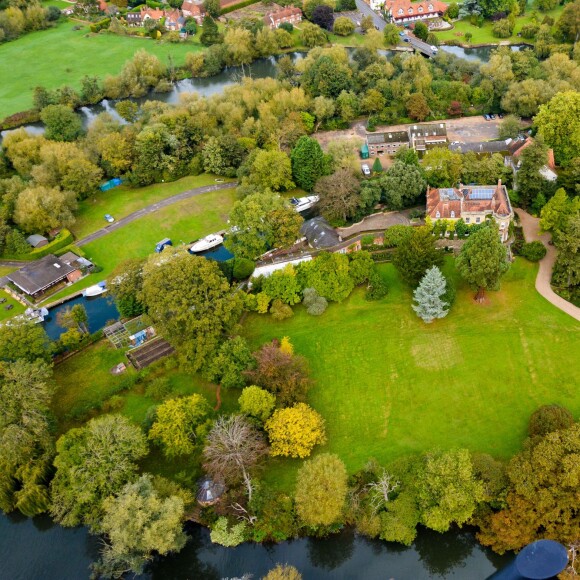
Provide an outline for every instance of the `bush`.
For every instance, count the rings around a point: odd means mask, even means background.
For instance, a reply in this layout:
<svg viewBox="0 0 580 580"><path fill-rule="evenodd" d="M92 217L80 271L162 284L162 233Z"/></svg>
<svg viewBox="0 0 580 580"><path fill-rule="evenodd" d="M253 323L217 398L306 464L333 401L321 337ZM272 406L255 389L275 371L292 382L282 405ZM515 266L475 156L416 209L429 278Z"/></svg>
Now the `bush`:
<svg viewBox="0 0 580 580"><path fill-rule="evenodd" d="M399 225L389 227L385 232L384 237L384 248L395 248L407 237L411 234L412 228L411 226Z"/></svg>
<svg viewBox="0 0 580 580"><path fill-rule="evenodd" d="M347 36L351 35L354 31L355 27L353 22L349 18L345 17L338 17L334 22L333 28L333 32L338 35L343 36Z"/></svg>
<svg viewBox="0 0 580 580"><path fill-rule="evenodd" d="M100 31L109 27L111 20L111 18L106 18L90 25L90 28L91 32L96 33L100 32Z"/></svg>
<svg viewBox="0 0 580 580"><path fill-rule="evenodd" d="M388 293L388 286L375 267L369 279L367 290L364 298L368 301L372 301L379 300L385 297Z"/></svg>
<svg viewBox="0 0 580 580"><path fill-rule="evenodd" d="M8 256L9 255L4 256L7 258L12 258L20 260L37 260L49 254L55 254L57 250L69 245L73 242L74 239L72 233L66 229L62 229L53 240L46 245L40 248L34 249L28 253Z"/></svg>
<svg viewBox="0 0 580 580"><path fill-rule="evenodd" d="M526 39L531 39L535 37L539 29L539 25L530 23L523 26L520 32L522 37Z"/></svg>
<svg viewBox="0 0 580 580"><path fill-rule="evenodd" d="M164 377L159 377L150 382L147 386L145 390L145 395L156 400L161 400L165 398L171 392L171 388L170 383L168 378Z"/></svg>
<svg viewBox="0 0 580 580"><path fill-rule="evenodd" d="M559 405L554 404L552 405L544 405L537 409L530 418L528 426L528 433L530 437L542 437L551 432L569 428L574 424L574 418L569 410Z"/></svg>
<svg viewBox="0 0 580 580"><path fill-rule="evenodd" d="M237 280L244 280L250 277L253 272L255 268L255 264L252 260L245 258L235 258L233 268L233 277Z"/></svg>
<svg viewBox="0 0 580 580"><path fill-rule="evenodd" d="M283 303L280 299L275 299L272 303L270 310L273 319L277 321L281 321L288 318L292 317L293 313L292 308L288 305Z"/></svg>
<svg viewBox="0 0 580 580"><path fill-rule="evenodd" d="M336 4L335 11L337 12L348 11L352 11L357 10L356 4L355 0L336 0Z"/></svg>
<svg viewBox="0 0 580 580"><path fill-rule="evenodd" d="M113 395L107 400L102 404L102 410L105 412L109 412L121 409L124 406L125 400L122 396L117 395Z"/></svg>
<svg viewBox="0 0 580 580"><path fill-rule="evenodd" d="M288 22L284 22L280 24L278 28L286 31L290 33L292 33L294 29L294 27L292 23Z"/></svg>
<svg viewBox="0 0 580 580"><path fill-rule="evenodd" d="M513 26L510 20L506 18L499 20L493 25L492 33L494 37L501 38L509 38L512 34L513 30Z"/></svg>
<svg viewBox="0 0 580 580"><path fill-rule="evenodd" d="M61 16L61 13L59 8L55 6L48 6L47 8L47 12L46 16L48 21L51 22L58 21Z"/></svg>
<svg viewBox="0 0 580 580"><path fill-rule="evenodd" d="M449 18L454 19L458 18L459 14L459 5L455 2L454 2L450 4L449 5L447 9L446 14Z"/></svg>
<svg viewBox="0 0 580 580"><path fill-rule="evenodd" d="M521 249L520 254L527 260L532 262L536 262L542 259L546 255L547 251L545 246L539 241L536 241L528 243L524 243Z"/></svg>

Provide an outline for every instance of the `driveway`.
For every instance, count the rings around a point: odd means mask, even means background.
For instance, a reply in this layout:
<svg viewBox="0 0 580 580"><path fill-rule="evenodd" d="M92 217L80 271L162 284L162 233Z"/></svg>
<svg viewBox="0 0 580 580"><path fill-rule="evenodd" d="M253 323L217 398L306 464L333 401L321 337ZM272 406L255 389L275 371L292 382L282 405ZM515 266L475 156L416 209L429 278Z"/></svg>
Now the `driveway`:
<svg viewBox="0 0 580 580"><path fill-rule="evenodd" d="M580 321L580 308L579 308L557 295L552 289L550 284L553 268L557 255L557 249L552 245L548 244L551 238L550 233L540 233L539 220L521 209L515 209L520 218L524 233L527 242L537 241L541 241L547 249L547 255L539 262L539 268L535 284L536 290L552 304L578 321Z"/></svg>
<svg viewBox="0 0 580 580"><path fill-rule="evenodd" d="M408 216L409 210L404 212L398 212L378 213L365 217L362 221L345 228L337 228L337 233L344 239L362 232L383 230L394 225L409 225L410 223Z"/></svg>

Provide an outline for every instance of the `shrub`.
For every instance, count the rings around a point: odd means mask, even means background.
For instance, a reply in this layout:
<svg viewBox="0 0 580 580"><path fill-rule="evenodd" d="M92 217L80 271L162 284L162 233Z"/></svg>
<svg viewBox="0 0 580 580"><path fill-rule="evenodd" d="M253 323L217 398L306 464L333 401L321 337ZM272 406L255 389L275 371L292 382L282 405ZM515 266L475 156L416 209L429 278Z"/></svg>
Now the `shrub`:
<svg viewBox="0 0 580 580"><path fill-rule="evenodd" d="M545 246L539 241L534 241L529 243L524 243L520 251L520 254L529 261L536 262L542 259L546 255L547 251Z"/></svg>
<svg viewBox="0 0 580 580"><path fill-rule="evenodd" d="M167 377L159 377L150 382L147 386L145 390L145 395L152 398L156 400L162 400L171 392L171 388L169 380Z"/></svg>
<svg viewBox="0 0 580 580"><path fill-rule="evenodd" d="M499 20L493 25L492 33L494 37L501 38L509 38L512 34L513 30L513 26L510 20L506 18Z"/></svg>
<svg viewBox="0 0 580 580"><path fill-rule="evenodd" d="M235 258L233 268L233 277L237 280L243 280L249 278L253 272L255 268L255 264L252 260L245 258Z"/></svg>
<svg viewBox="0 0 580 580"><path fill-rule="evenodd" d="M275 395L257 386L253 385L243 389L242 393L238 400L242 413L256 418L263 422L267 420L271 415L274 409L276 403L276 399Z"/></svg>
<svg viewBox="0 0 580 580"><path fill-rule="evenodd" d="M387 295L388 291L388 286L375 267L369 279L367 290L364 298L368 301L372 301L379 300L383 298Z"/></svg>
<svg viewBox="0 0 580 580"><path fill-rule="evenodd" d="M124 405L125 401L123 397L118 395L113 395L107 400L102 404L102 410L105 412L109 412L121 409Z"/></svg>
<svg viewBox="0 0 580 580"><path fill-rule="evenodd" d="M336 6L335 8L336 12L347 11L353 11L357 9L355 0L336 0Z"/></svg>
<svg viewBox="0 0 580 580"><path fill-rule="evenodd" d="M531 39L535 37L539 29L539 25L531 23L523 26L520 32L521 32L521 36L526 39Z"/></svg>
<svg viewBox="0 0 580 580"><path fill-rule="evenodd" d="M349 18L345 17L338 17L334 22L333 28L333 32L338 35L343 36L347 36L351 35L354 31L355 27L353 22Z"/></svg>
<svg viewBox="0 0 580 580"><path fill-rule="evenodd" d="M288 318L292 317L293 313L292 308L288 305L283 303L280 299L275 299L272 303L270 310L273 319L277 321L281 321Z"/></svg>
<svg viewBox="0 0 580 580"><path fill-rule="evenodd" d="M280 24L278 28L287 31L288 33L292 33L294 29L294 27L292 23L288 22L284 22Z"/></svg>
<svg viewBox="0 0 580 580"><path fill-rule="evenodd" d="M569 410L559 405L554 404L552 405L544 405L540 407L531 415L528 426L528 433L530 437L542 437L551 432L569 428L574 424L574 418Z"/></svg>
<svg viewBox="0 0 580 580"><path fill-rule="evenodd" d="M459 14L459 5L455 2L454 2L450 4L449 5L447 9L446 14L449 18L454 19L458 18Z"/></svg>
<svg viewBox="0 0 580 580"><path fill-rule="evenodd" d="M303 302L307 309L308 314L315 316L318 316L324 313L328 305L326 298L320 296L314 288L306 288L304 291L304 297Z"/></svg>
<svg viewBox="0 0 580 580"><path fill-rule="evenodd" d="M399 225L395 225L390 227L385 231L384 238L384 248L395 248L407 237L411 234L412 228L411 226Z"/></svg>

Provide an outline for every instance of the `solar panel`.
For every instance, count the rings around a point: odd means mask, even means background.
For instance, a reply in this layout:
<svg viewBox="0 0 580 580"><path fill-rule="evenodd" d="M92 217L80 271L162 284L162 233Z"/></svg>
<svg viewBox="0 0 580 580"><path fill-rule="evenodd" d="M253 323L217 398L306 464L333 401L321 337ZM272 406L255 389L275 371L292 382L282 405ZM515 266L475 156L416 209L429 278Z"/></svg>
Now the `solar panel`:
<svg viewBox="0 0 580 580"><path fill-rule="evenodd" d="M472 188L470 196L470 199L479 200L487 200L492 199L496 189L490 188Z"/></svg>

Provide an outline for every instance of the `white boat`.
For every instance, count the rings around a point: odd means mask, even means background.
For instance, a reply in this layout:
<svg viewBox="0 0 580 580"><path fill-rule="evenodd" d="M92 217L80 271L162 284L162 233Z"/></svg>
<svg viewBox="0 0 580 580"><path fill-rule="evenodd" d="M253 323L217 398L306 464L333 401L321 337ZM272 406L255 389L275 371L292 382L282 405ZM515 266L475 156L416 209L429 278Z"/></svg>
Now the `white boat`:
<svg viewBox="0 0 580 580"><path fill-rule="evenodd" d="M291 198L290 202L294 209L298 212L302 212L307 210L313 207L319 200L319 196L313 195L315 196L310 196L298 198Z"/></svg>
<svg viewBox="0 0 580 580"><path fill-rule="evenodd" d="M24 313L24 317L27 321L31 321L37 324L44 322L45 317L49 316L49 311L45 308L35 309L31 308L27 308Z"/></svg>
<svg viewBox="0 0 580 580"><path fill-rule="evenodd" d="M102 294L106 291L106 287L100 283L101 284L94 285L87 288L83 291L83 295L86 297L92 297L97 296Z"/></svg>
<svg viewBox="0 0 580 580"><path fill-rule="evenodd" d="M191 245L189 249L190 253L197 253L205 251L215 247L223 243L224 240L222 236L218 234L210 234Z"/></svg>

